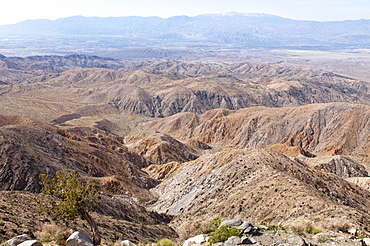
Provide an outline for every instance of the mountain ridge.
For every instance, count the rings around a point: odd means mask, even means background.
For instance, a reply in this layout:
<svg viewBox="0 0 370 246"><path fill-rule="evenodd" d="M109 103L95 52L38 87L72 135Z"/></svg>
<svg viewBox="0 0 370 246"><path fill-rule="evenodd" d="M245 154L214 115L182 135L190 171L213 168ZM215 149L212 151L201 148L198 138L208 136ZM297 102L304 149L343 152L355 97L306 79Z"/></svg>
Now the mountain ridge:
<svg viewBox="0 0 370 246"><path fill-rule="evenodd" d="M366 46L369 39L370 20L339 21L323 22L294 20L273 15L249 14L228 14L230 15L215 14L192 16L174 16L169 18L132 16L116 17L90 17L76 16L58 19L54 21L46 20L30 20L15 24L0 26L0 34L5 35L15 34L44 35L122 35L136 39L143 39L195 41L206 41L212 43L223 43L240 44L254 46L269 46L278 45L282 46L297 45L311 45L333 47L337 45L359 45Z"/></svg>

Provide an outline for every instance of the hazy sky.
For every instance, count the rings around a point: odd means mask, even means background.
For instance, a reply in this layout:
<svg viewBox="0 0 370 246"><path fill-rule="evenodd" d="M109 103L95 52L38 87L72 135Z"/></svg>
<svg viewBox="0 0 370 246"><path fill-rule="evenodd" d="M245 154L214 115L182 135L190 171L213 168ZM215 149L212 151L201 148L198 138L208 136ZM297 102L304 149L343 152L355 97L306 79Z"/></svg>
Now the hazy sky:
<svg viewBox="0 0 370 246"><path fill-rule="evenodd" d="M54 19L78 15L107 17L112 16L152 16L169 17L177 15L184 15L193 16L206 13L223 13L233 11L247 13L261 13L272 14L294 19L305 20L318 20L318 21L358 19L370 19L370 0L1 0L1 7L0 24L11 24L30 19Z"/></svg>

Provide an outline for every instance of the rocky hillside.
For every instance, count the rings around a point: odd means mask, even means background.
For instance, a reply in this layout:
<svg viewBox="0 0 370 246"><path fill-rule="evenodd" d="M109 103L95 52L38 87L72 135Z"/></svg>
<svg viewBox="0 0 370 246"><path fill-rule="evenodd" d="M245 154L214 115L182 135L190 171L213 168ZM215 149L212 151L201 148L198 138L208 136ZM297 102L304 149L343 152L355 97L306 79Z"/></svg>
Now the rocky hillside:
<svg viewBox="0 0 370 246"><path fill-rule="evenodd" d="M144 207L134 202L130 197L124 196L116 196L112 198L107 196L103 196L101 206L92 215L98 226L102 237L102 243L105 245L113 245L116 241L129 239L134 243L155 241L159 238L174 238L177 236L175 231L166 225L170 217L152 212L146 211ZM0 191L0 216L1 220L0 233L0 242L4 242L8 239L19 235L32 232L35 235L41 235L47 231L45 228L50 227L55 229L50 231L43 237L39 237L39 240L45 240L46 242L65 234L69 236L72 230L79 230L83 231L91 237L87 222L80 219L68 223L68 227L51 221L49 217L43 214L39 214L40 206L35 200L51 199L38 194L25 192L4 191Z"/></svg>
<svg viewBox="0 0 370 246"><path fill-rule="evenodd" d="M0 56L0 84L14 84L25 81L30 78L51 73L58 73L77 68L105 68L118 69L124 67L123 62L109 58L104 58L96 56L91 56L79 54L71 54L63 56L58 56L54 55L50 56L42 56L18 57L12 57Z"/></svg>
<svg viewBox="0 0 370 246"><path fill-rule="evenodd" d="M370 197L369 188L370 156L370 84L334 74L281 66L255 64L211 65L174 62L144 62L119 70L108 66L116 66L116 61L84 56L37 58L32 67L30 58L8 64L2 71L11 72L20 71L27 76L22 81L1 83L0 112L7 115L0 116L0 190L8 200L0 206L0 213L9 219L3 223L6 228L24 232L23 224L39 228L42 218L31 224L33 206L10 209L10 204L18 199L29 199L30 193L10 193L4 191L21 191L37 193L40 189L38 182L40 172L52 175L57 171L67 169L79 170L83 178L95 180L107 196L95 216L105 231L105 239L114 234L115 239L119 237L117 231L126 230L121 235L131 235L130 239L141 242L177 234L165 225L171 217L171 226L182 236L188 234L201 222L217 217L247 219L255 224L269 223L273 226L292 226L309 221L315 225L328 229L340 222L353 227L365 235L369 234L370 218L368 211ZM22 209L28 217L24 220L15 217ZM60 71L51 69L58 59ZM4 238L12 237L13 233L5 233ZM153 230L143 232L144 228Z"/></svg>
<svg viewBox="0 0 370 246"><path fill-rule="evenodd" d="M109 105L122 112L129 112L152 117L163 117L182 112L190 112L201 114L212 109L221 108L235 110L255 106L281 107L305 105L315 103L346 102L370 105L369 84L367 83L329 73L298 69L298 68L246 63L226 66L215 66L174 62L166 62L150 63L144 62L127 69L128 71L95 68L77 69L61 73L35 77L27 81L13 86L7 85L2 86L5 98L10 97L50 95L62 95L82 107L88 105Z"/></svg>
<svg viewBox="0 0 370 246"><path fill-rule="evenodd" d="M253 223L259 224L263 221L267 221L277 224L291 225L311 221L324 228L329 228L331 224L341 221L361 227L360 218L367 215L369 203L370 193L348 182L333 174L317 171L304 163L292 160L274 151L254 148L247 149L225 149L214 154L204 155L194 161L185 163L174 173L151 191L158 197L158 201L151 206L152 209L176 216L171 223L181 233L187 234L196 221L204 221L208 218L218 217L247 219Z"/></svg>
<svg viewBox="0 0 370 246"><path fill-rule="evenodd" d="M86 177L91 177L100 183L104 191L113 194L130 194L143 202L153 199L147 189L154 186L157 182L149 177L146 173L140 170L150 164L145 158L128 150L124 145L123 139L119 137L100 130L88 128L76 128L68 130L63 130L42 124L35 121L14 117L1 116L0 139L0 161L1 165L0 180L0 190L21 190L35 192L39 191L40 187L38 177L40 173L53 174L66 168L79 170Z"/></svg>
<svg viewBox="0 0 370 246"><path fill-rule="evenodd" d="M306 106L277 108L254 107L237 110L215 109L200 115L192 113L182 113L148 123L145 127L181 139L194 138L206 143L227 146L236 148L255 147L267 147L278 143L290 146L297 146L308 152L326 154L324 155L355 154L370 155L370 107L365 105L342 103L331 103L327 104L311 104Z"/></svg>

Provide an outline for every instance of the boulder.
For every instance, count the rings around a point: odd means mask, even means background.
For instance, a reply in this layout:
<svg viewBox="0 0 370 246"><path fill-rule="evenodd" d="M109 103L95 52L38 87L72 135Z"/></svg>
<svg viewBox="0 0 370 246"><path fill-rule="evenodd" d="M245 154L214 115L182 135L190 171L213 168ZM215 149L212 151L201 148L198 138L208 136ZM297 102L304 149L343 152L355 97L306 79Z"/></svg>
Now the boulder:
<svg viewBox="0 0 370 246"><path fill-rule="evenodd" d="M253 234L258 228L253 227L253 225L248 221L243 221L239 219L233 219L231 220L226 220L221 222L220 227L224 225L229 225L236 228L241 230L243 234L244 233Z"/></svg>
<svg viewBox="0 0 370 246"><path fill-rule="evenodd" d="M240 244L241 242L241 238L236 236L233 236L229 238L224 242L224 246L235 246Z"/></svg>
<svg viewBox="0 0 370 246"><path fill-rule="evenodd" d="M19 246L42 246L42 244L36 240L28 240L21 243L17 245Z"/></svg>
<svg viewBox="0 0 370 246"><path fill-rule="evenodd" d="M296 235L292 235L290 236L283 241L289 245L300 246L305 246L307 245L305 241L302 237Z"/></svg>
<svg viewBox="0 0 370 246"><path fill-rule="evenodd" d="M243 221L239 219L233 219L231 220L227 220L223 221L220 223L220 227L224 225L229 225L233 227L237 227L242 225L243 223Z"/></svg>
<svg viewBox="0 0 370 246"><path fill-rule="evenodd" d="M66 242L66 246L94 246L93 242L92 241L87 235L82 232L78 231L76 231L68 238Z"/></svg>
<svg viewBox="0 0 370 246"><path fill-rule="evenodd" d="M364 244L366 245L370 245L370 238L364 238L362 239Z"/></svg>
<svg viewBox="0 0 370 246"><path fill-rule="evenodd" d="M20 235L9 240L4 243L7 245L12 246L16 246L20 244L25 241L29 240L33 240L32 239L29 235L25 234L21 235Z"/></svg>
<svg viewBox="0 0 370 246"><path fill-rule="evenodd" d="M250 223L252 222L247 221L243 221L241 225L235 227L238 229L249 232L253 227L254 226Z"/></svg>
<svg viewBox="0 0 370 246"><path fill-rule="evenodd" d="M256 240L255 240L251 238L251 239L245 236L244 236L240 238L242 239L241 240L240 244L243 245L255 244L257 243Z"/></svg>
<svg viewBox="0 0 370 246"><path fill-rule="evenodd" d="M348 233L353 235L356 236L357 236L357 229L353 227L349 229L348 232Z"/></svg>
<svg viewBox="0 0 370 246"><path fill-rule="evenodd" d="M200 245L204 243L208 243L207 242L209 238L210 237L204 234L200 234L200 235L195 236L188 239L183 243L183 246Z"/></svg>
<svg viewBox="0 0 370 246"><path fill-rule="evenodd" d="M120 246L135 246L137 245L132 242L128 240L125 240L120 242Z"/></svg>

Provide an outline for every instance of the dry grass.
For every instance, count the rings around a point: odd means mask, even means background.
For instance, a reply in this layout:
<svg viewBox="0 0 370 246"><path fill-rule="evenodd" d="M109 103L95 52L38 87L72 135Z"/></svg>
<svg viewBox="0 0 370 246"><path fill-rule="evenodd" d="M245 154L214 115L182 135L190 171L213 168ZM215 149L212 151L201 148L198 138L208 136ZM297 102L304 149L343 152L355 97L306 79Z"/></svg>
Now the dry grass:
<svg viewBox="0 0 370 246"><path fill-rule="evenodd" d="M332 220L332 221L328 223L327 228L328 229L332 231L339 232L339 231L347 233L348 231L351 227L351 225L347 222L342 219L335 219L337 220Z"/></svg>
<svg viewBox="0 0 370 246"><path fill-rule="evenodd" d="M307 222L297 223L291 226L292 231L297 234L300 235L313 235L324 232L325 230L322 228L315 225L310 222L306 221Z"/></svg>
<svg viewBox="0 0 370 246"><path fill-rule="evenodd" d="M57 245L64 246L68 237L74 232L64 226L55 224L44 224L42 227L41 231L36 232L35 235L38 240L42 243L52 243Z"/></svg>

